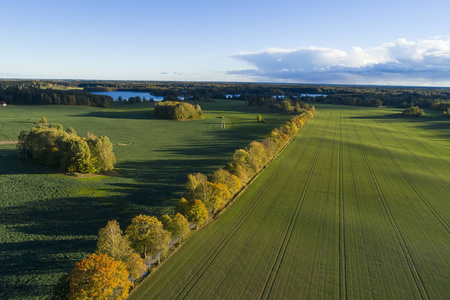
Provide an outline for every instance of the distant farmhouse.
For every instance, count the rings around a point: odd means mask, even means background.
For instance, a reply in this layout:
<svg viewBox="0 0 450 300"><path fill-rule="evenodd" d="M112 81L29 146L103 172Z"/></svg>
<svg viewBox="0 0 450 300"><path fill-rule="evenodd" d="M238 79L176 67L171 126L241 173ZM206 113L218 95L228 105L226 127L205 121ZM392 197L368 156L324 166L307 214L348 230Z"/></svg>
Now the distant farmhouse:
<svg viewBox="0 0 450 300"><path fill-rule="evenodd" d="M2 101L0 101L0 106L6 106L6 102Z"/></svg>

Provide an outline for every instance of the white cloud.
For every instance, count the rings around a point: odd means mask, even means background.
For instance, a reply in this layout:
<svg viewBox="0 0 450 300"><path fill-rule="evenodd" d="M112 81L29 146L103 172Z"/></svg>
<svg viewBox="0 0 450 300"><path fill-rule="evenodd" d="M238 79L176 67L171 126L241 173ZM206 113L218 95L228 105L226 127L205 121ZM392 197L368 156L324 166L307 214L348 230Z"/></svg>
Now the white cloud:
<svg viewBox="0 0 450 300"><path fill-rule="evenodd" d="M297 49L270 49L266 52L238 54L233 57L253 65L255 69L233 71L227 72L231 74L254 77L255 79L275 81L323 83L374 84L382 84L431 85L450 85L450 39L443 37L438 37L417 42L401 39L374 48L366 49L355 47L348 51L336 49L313 47L308 47Z"/></svg>

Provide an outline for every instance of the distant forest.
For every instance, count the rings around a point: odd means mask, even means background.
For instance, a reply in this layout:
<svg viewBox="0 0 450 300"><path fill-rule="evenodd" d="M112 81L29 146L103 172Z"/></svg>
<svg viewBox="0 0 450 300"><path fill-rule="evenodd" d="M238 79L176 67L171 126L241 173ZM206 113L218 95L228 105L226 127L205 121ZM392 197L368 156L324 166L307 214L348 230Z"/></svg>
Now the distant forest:
<svg viewBox="0 0 450 300"><path fill-rule="evenodd" d="M88 106L107 107L114 101L110 96L97 95L81 90L64 90L42 89L38 86L34 85L18 84L11 84L5 85L2 81L0 84L0 101L4 101L8 104L19 105L79 105Z"/></svg>
<svg viewBox="0 0 450 300"><path fill-rule="evenodd" d="M450 89L444 88L365 86L322 85L302 84L237 83L211 82L167 82L145 81L96 81L74 80L0 80L0 101L5 101L9 104L55 104L86 105L106 107L112 103L112 98L105 96L93 95L88 92L111 91L126 91L147 92L159 96L163 96L167 100L176 100L180 97L197 101L211 101L215 99L225 99L229 96L233 99L247 101L249 105L268 105L280 102L285 99L290 99L293 105L302 95L315 94L323 94L327 97L302 97L302 100L311 103L337 104L375 107L383 105L404 108L415 106L445 111L450 107Z"/></svg>

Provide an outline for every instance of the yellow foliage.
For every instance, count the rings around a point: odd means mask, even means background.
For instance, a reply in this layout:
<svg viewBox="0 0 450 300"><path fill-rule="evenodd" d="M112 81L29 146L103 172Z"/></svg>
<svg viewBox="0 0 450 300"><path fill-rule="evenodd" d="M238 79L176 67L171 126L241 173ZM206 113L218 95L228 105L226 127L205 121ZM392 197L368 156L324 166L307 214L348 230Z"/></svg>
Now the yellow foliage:
<svg viewBox="0 0 450 300"><path fill-rule="evenodd" d="M128 279L129 274L124 263L120 261L116 261L112 258L105 254L90 254L85 260L76 263L76 267L72 271L70 275L70 299L75 299L79 300L84 299L124 299L128 296L131 285L130 281Z"/></svg>

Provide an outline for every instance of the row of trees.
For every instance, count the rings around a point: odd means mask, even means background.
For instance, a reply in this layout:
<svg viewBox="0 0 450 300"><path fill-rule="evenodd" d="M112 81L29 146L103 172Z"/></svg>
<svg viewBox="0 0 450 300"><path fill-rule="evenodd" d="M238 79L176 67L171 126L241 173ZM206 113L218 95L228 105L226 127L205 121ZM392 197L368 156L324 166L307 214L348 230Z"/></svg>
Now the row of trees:
<svg viewBox="0 0 450 300"><path fill-rule="evenodd" d="M404 110L402 112L403 115L408 116L421 117L425 116L425 112L417 106L413 106L415 107L411 107Z"/></svg>
<svg viewBox="0 0 450 300"><path fill-rule="evenodd" d="M291 113L295 113L299 114L306 110L309 110L309 106L308 103L301 101L297 99L293 100L289 99L284 99L286 100L283 100L279 103L275 103L270 106L273 111L279 111Z"/></svg>
<svg viewBox="0 0 450 300"><path fill-rule="evenodd" d="M183 102L166 101L162 101L155 104L154 111L154 117L160 119L184 120L195 119L200 119L204 117L202 113L201 108L198 104L193 105L189 103Z"/></svg>
<svg viewBox="0 0 450 300"><path fill-rule="evenodd" d="M208 219L209 214L214 214L234 197L244 185L268 164L274 157L303 126L303 125L313 117L315 113L315 108L311 107L310 109L294 117L283 126L275 129L260 142L256 141L252 141L246 148L236 150L231 161L227 164L226 168L220 168L209 176L199 173L189 174L186 186L186 193L185 198L181 198L177 204L176 211L184 215L191 223L200 224Z"/></svg>
<svg viewBox="0 0 450 300"><path fill-rule="evenodd" d="M124 299L128 296L130 288L135 285L136 280L142 277L147 270L147 266L144 260L148 255L157 254L159 259L167 250L171 237L175 237L180 241L189 231L189 221L182 215L177 213L172 220L168 215L161 216L160 220L152 216L140 215L133 218L130 225L126 228L125 233L121 230L119 224L116 220L108 221L107 226L99 230L96 251L85 259L76 263L75 267L68 276L63 277L56 291L56 296L60 298L77 299Z"/></svg>
<svg viewBox="0 0 450 300"><path fill-rule="evenodd" d="M25 130L20 133L19 138L18 147L21 157L24 161L39 165L62 168L61 169L68 172L93 173L103 173L113 170L116 159L114 154L112 145L108 137L104 136L98 137L89 132L87 138L79 137L76 132L72 127L68 127L66 131L63 130L63 125L52 123L47 126L41 125L34 127L29 131ZM47 121L43 116L41 124L45 124Z"/></svg>
<svg viewBox="0 0 450 300"><path fill-rule="evenodd" d="M29 86L9 86L4 88L0 88L0 99L8 104L23 105L47 105L51 104L60 105L82 105L87 106L108 107L113 101L112 97L101 95L96 95L83 91L71 90L65 91L61 90L41 89L39 87Z"/></svg>
<svg viewBox="0 0 450 300"><path fill-rule="evenodd" d="M68 295L69 299L125 299L128 295L130 289L147 268L143 259L150 255L157 255L158 260L167 250L171 238L183 239L189 232L191 223L198 226L206 222L211 215L221 208L256 174L267 165L270 161L302 127L309 120L314 116L315 111L314 106L300 115L295 116L283 126L274 130L261 142L253 141L246 148L236 150L231 161L226 168L218 168L210 177L200 173L188 174L185 197L179 200L175 207L176 215L172 218L166 214L158 218L152 216L140 215L133 218L130 225L126 229L124 234L117 221L109 221L105 227L99 230L96 252L90 255L84 260L76 264L70 275L60 282L60 288L56 290L60 297Z"/></svg>

